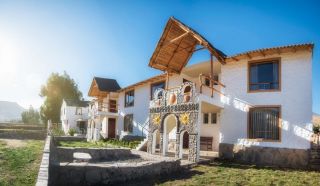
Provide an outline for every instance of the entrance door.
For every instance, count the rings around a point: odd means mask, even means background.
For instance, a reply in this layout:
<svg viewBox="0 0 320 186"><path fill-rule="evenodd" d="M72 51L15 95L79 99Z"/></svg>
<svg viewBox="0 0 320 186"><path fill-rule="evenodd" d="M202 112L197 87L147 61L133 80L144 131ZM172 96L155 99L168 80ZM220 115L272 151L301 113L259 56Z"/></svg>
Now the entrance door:
<svg viewBox="0 0 320 186"><path fill-rule="evenodd" d="M183 149L185 149L189 148L189 136L188 132L184 132L183 137Z"/></svg>
<svg viewBox="0 0 320 186"><path fill-rule="evenodd" d="M108 138L115 138L116 136L115 137L116 131L115 132L116 127L116 122L115 118L109 118L108 121Z"/></svg>

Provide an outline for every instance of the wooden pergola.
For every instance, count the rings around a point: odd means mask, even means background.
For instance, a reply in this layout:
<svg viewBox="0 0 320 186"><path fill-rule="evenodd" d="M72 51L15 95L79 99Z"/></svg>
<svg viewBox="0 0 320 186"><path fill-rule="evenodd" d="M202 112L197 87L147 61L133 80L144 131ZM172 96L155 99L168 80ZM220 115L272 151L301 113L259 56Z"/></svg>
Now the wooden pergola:
<svg viewBox="0 0 320 186"><path fill-rule="evenodd" d="M150 67L169 73L175 73L180 74L182 70L187 64L194 52L204 49L206 49L210 52L211 70L210 78L214 77L213 76L213 57L215 57L221 64L225 64L225 60L227 56L222 52L216 48L202 36L194 30L184 24L178 20L173 17L170 17L166 25L161 37L151 58L149 64ZM167 76L167 81L169 81L169 76Z"/></svg>
<svg viewBox="0 0 320 186"><path fill-rule="evenodd" d="M166 72L177 73L181 73L182 70L186 65L194 52L204 49L206 49L210 52L211 56L211 62L213 55L220 63L225 64L226 55L222 52L214 47L214 46L198 33L178 20L172 17L170 17L166 25L161 37L151 58L149 64L150 67L161 70Z"/></svg>

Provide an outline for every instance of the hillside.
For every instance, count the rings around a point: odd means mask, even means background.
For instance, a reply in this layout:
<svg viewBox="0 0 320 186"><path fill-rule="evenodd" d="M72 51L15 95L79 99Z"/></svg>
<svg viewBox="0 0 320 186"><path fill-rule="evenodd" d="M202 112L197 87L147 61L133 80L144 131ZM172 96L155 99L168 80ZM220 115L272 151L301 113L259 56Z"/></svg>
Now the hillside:
<svg viewBox="0 0 320 186"><path fill-rule="evenodd" d="M14 120L20 120L21 118L21 113L26 110L15 102L4 101L0 101L0 122L2 122Z"/></svg>

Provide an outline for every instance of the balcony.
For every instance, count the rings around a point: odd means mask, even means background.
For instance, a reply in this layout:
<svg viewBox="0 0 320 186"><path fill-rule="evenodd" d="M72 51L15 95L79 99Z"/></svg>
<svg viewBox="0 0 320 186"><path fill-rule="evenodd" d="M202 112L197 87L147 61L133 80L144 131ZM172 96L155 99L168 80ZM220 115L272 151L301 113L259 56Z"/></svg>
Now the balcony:
<svg viewBox="0 0 320 186"><path fill-rule="evenodd" d="M109 100L109 103L104 102L96 100L94 100L90 103L89 112L89 117L104 116L108 115L111 116L118 116L119 111L118 109L118 105L116 101L117 100Z"/></svg>
<svg viewBox="0 0 320 186"><path fill-rule="evenodd" d="M157 89L154 94L154 99L150 101L150 108L181 104L195 103L203 101L216 106L223 108L224 106L222 99L224 95L223 90L226 87L216 79L212 78L211 76L200 74L199 78L199 82L198 86L193 82L188 82L190 81L185 82L179 86L170 88L166 90L162 89Z"/></svg>

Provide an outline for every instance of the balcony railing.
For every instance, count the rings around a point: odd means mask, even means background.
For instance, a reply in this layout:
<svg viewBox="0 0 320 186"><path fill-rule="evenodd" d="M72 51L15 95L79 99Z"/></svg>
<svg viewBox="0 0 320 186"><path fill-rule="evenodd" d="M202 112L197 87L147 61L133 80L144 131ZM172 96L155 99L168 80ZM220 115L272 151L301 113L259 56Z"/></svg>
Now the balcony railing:
<svg viewBox="0 0 320 186"><path fill-rule="evenodd" d="M224 95L221 91L220 89L223 88L225 88L225 85L214 79L211 76L207 75L201 74L199 75L200 89L200 93L204 92L203 91L203 87L205 87L209 88L211 92L210 93L212 98L215 92L216 92L220 94L220 95ZM209 81L209 86L208 84Z"/></svg>
<svg viewBox="0 0 320 186"><path fill-rule="evenodd" d="M114 100L113 100L108 103L102 102L96 101L98 100L93 100L91 103L90 107L90 111L89 112L91 116L94 115L102 114L102 112L105 113L118 113L118 105L116 101Z"/></svg>

